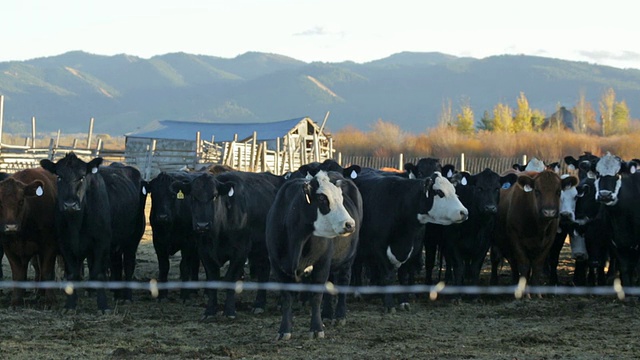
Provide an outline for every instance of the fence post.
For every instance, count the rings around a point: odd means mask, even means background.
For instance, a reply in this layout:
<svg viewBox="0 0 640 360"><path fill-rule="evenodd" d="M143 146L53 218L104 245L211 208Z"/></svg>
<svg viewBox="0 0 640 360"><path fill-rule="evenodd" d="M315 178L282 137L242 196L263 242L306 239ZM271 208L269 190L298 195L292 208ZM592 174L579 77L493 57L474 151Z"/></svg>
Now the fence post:
<svg viewBox="0 0 640 360"><path fill-rule="evenodd" d="M32 142L31 147L34 148L36 147L36 119L34 115L32 118L32 137Z"/></svg>
<svg viewBox="0 0 640 360"><path fill-rule="evenodd" d="M94 119L93 116L90 120L90 124L88 134L87 140L87 144L86 148L89 149L91 148L91 144L93 132L94 124Z"/></svg>
<svg viewBox="0 0 640 360"><path fill-rule="evenodd" d="M282 173L280 166L280 155L281 157L280 150L280 137L277 137L276 142L276 153L274 159L274 164L275 170L277 175L281 175Z"/></svg>
<svg viewBox="0 0 640 360"><path fill-rule="evenodd" d="M338 152L338 157L337 161L340 166L342 166L342 153L340 152Z"/></svg>
<svg viewBox="0 0 640 360"><path fill-rule="evenodd" d="M197 131L196 134L196 141L195 156L193 165L193 169L196 170L196 167L199 161L199 160L201 153L201 135L200 131Z"/></svg>
<svg viewBox="0 0 640 360"><path fill-rule="evenodd" d="M400 171L404 171L404 157L403 153L400 153L399 156L399 163L398 168Z"/></svg>
<svg viewBox="0 0 640 360"><path fill-rule="evenodd" d="M48 159L52 161L54 160L54 147L55 143L53 138L50 139L50 140L48 156Z"/></svg>
<svg viewBox="0 0 640 360"><path fill-rule="evenodd" d="M463 153L461 153L460 162L460 171L465 171L465 154Z"/></svg>
<svg viewBox="0 0 640 360"><path fill-rule="evenodd" d="M153 139L151 145L148 149L147 160L145 168L145 180L150 180L151 171L153 155L155 151L156 147L156 139Z"/></svg>
<svg viewBox="0 0 640 360"><path fill-rule="evenodd" d="M522 157L522 165L526 165L527 163L527 156L525 153Z"/></svg>

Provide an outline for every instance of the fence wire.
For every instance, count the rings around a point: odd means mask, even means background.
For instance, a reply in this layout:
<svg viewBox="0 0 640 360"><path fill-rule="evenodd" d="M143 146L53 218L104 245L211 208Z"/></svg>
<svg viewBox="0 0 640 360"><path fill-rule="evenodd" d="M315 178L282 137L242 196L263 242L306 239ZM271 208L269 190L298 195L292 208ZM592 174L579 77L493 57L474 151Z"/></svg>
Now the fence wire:
<svg viewBox="0 0 640 360"><path fill-rule="evenodd" d="M41 282L25 281L0 281L0 289L18 288L23 289L59 289L69 294L78 289L127 289L149 291L153 297L157 297L160 290L191 289L207 289L232 290L236 292L265 290L270 291L318 292L333 294L360 294L358 295L411 293L418 294L428 294L433 301L439 294L446 295L512 295L516 298L520 298L526 295L563 295L586 296L617 296L620 300L627 296L640 296L640 287L622 287L618 279L610 286L528 286L523 278L517 285L499 286L458 286L446 285L442 282L435 285L399 285L377 286L337 286L329 282L322 284L288 283L267 282L263 283L239 281L235 282L215 281L182 281L159 282L154 279L147 282L134 281L122 282L81 281L77 282L59 281L45 281Z"/></svg>

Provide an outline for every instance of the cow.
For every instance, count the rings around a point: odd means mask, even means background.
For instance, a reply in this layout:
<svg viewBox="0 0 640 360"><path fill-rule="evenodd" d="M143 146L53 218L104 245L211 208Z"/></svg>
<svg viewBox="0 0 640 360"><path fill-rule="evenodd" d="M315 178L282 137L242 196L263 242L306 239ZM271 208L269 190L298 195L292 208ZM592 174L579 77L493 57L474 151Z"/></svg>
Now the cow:
<svg viewBox="0 0 640 360"><path fill-rule="evenodd" d="M286 283L301 282L305 276L308 282L316 284L324 284L334 275L334 282L340 285L348 285L350 280L350 271L356 252L360 227L362 223L362 201L354 184L339 173L320 170L310 179L292 179L283 185L279 191L268 214L266 232L266 240L272 272L277 281ZM282 290L282 317L277 340L287 340L291 338L292 330L292 292ZM324 338L324 331L321 314L322 292L313 294L311 301L312 310L310 332L312 338ZM339 319L344 319L346 315L346 306L345 295L341 293L335 315ZM328 309L322 308L323 313Z"/></svg>
<svg viewBox="0 0 640 360"><path fill-rule="evenodd" d="M0 246L0 281L4 276L1 263L2 263L2 259L4 256L4 251L2 246ZM0 181L1 181L5 179L10 176L10 174L5 172L0 172Z"/></svg>
<svg viewBox="0 0 640 360"><path fill-rule="evenodd" d="M580 155L577 159L572 156L565 156L564 161L568 166L569 170L573 171L578 170L578 179L581 181L588 177L595 179L595 174L592 170L592 166L594 169L599 157L594 155L590 152L584 152L584 154Z"/></svg>
<svg viewBox="0 0 640 360"><path fill-rule="evenodd" d="M522 172L531 171L540 172L546 169L553 171L557 173L561 170L558 162L554 162L546 165L543 161L538 159L534 157L525 165L516 163L512 165L512 169L518 172Z"/></svg>
<svg viewBox="0 0 640 360"><path fill-rule="evenodd" d="M232 171L215 175L203 172L189 182L174 182L172 188L176 193L181 192L190 199L192 230L197 233L196 243L200 259L205 269L207 280L212 281L220 280L220 268L229 260L229 266L222 281L235 282L243 278L245 261L249 260L251 276L257 276L258 282L266 282L269 278L269 263L265 240L265 230L267 214L279 188L286 179L269 173L255 173L239 171ZM235 297L235 290L227 290L226 300L224 304L223 315L229 318L236 318ZM208 301L202 320L217 314L217 289L210 289ZM266 291L259 290L253 306L254 313L263 313L266 303Z"/></svg>
<svg viewBox="0 0 640 360"><path fill-rule="evenodd" d="M33 257L37 264L36 281L55 281L55 263L58 252L58 241L56 235L54 216L57 189L55 176L41 168L33 168L20 171L5 179L0 182L0 248L4 249L12 271L12 280L17 281L26 281L29 263ZM10 305L17 306L22 304L25 290L21 288L14 288ZM55 303L54 289L45 289L45 301L47 308Z"/></svg>
<svg viewBox="0 0 640 360"><path fill-rule="evenodd" d="M410 163L404 164L404 168L407 173L409 178L425 178L431 176L435 172L439 172L445 174L442 170L442 166L439 159L427 157L429 158L420 158L416 164Z"/></svg>
<svg viewBox="0 0 640 360"><path fill-rule="evenodd" d="M119 163L112 163L108 166L99 168L99 173L102 177L106 187L109 200L109 204L111 224L111 246L110 281L132 281L135 269L137 250L145 229L146 223L145 209L147 193L139 169ZM131 288L114 289L114 299L117 301L132 302L133 300Z"/></svg>
<svg viewBox="0 0 640 360"><path fill-rule="evenodd" d="M618 157L608 153L596 162L595 170L597 176L594 183L596 190L596 200L605 205L605 215L612 232L612 251L620 277L623 286L633 286L633 277L640 255L640 209L637 205L637 200L640 196L640 174L636 171L638 165L635 161L625 162Z"/></svg>
<svg viewBox="0 0 640 360"><path fill-rule="evenodd" d="M544 264L557 232L559 217L559 209L561 190L569 184L576 184L578 179L572 176L562 180L558 174L550 170L544 170L540 172L522 172L518 177L516 185L501 190L494 244L491 248L491 276L490 283L495 286L498 282L498 266L503 257L510 263L512 282L517 283L520 277L524 277L531 285L540 285Z"/></svg>
<svg viewBox="0 0 640 360"><path fill-rule="evenodd" d="M402 266L414 253L421 251L426 223L436 223L444 225L466 221L469 212L460 202L451 183L437 171L425 179L411 179L395 176L386 176L370 172L359 175L354 181L362 195L364 212L356 263L354 265L354 277L356 286L361 280L361 272L362 264L366 265L371 273L371 281L380 285L387 285L392 282L396 270ZM384 306L386 311L390 312L395 310L392 294L384 294ZM401 308L408 308L408 302L401 298ZM399 281L404 284L404 277L399 277Z"/></svg>
<svg viewBox="0 0 640 360"><path fill-rule="evenodd" d="M183 194L175 192L170 188L175 181L188 182L200 174L177 171L175 172L161 172L149 182L147 189L151 197L151 207L149 219L152 230L153 245L156 253L159 271L158 276L158 282L167 282L170 268L170 256L176 254L179 250L181 257L179 266L180 280L185 281L197 281L198 277L200 262L197 251L195 234L193 230L190 203L190 199ZM193 291L181 287L180 297L183 302L188 301ZM161 289L158 295L158 301L168 300L168 289Z"/></svg>
<svg viewBox="0 0 640 360"><path fill-rule="evenodd" d="M70 152L56 162L46 159L39 161L42 167L57 176L58 197L56 203L55 217L61 252L65 265L65 280L70 281L80 281L84 260L88 259L89 277L91 281L106 281L109 268L112 232L111 223L111 212L109 206L109 196L105 182L98 169L104 160L98 157L86 162L77 157L76 153ZM108 305L105 288L98 288L96 292L97 309L104 314L111 311ZM72 291L66 295L65 311L76 311L78 298L77 291Z"/></svg>
<svg viewBox="0 0 640 360"><path fill-rule="evenodd" d="M513 173L501 176L487 167L482 172L472 175L467 172L459 172L453 176L452 182L455 186L457 195L464 206L468 209L469 215L467 220L462 223L443 226L443 238L442 247L447 266L452 272L454 286L466 284L479 285L480 272L493 238L496 218L500 199L500 189L507 184L511 187L516 181L518 176Z"/></svg>

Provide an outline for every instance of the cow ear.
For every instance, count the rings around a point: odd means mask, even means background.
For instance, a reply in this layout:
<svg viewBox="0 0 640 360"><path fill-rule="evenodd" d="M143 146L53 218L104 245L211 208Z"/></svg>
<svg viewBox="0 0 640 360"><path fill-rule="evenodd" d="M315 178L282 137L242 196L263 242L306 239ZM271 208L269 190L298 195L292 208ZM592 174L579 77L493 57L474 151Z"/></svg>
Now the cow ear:
<svg viewBox="0 0 640 360"><path fill-rule="evenodd" d="M43 195L44 193L44 183L40 180L36 180L25 186L24 191L24 195L28 197L38 196L39 197Z"/></svg>
<svg viewBox="0 0 640 360"><path fill-rule="evenodd" d="M517 163L516 163L512 165L512 168L517 171L521 171L520 172L524 171L525 168L526 167Z"/></svg>
<svg viewBox="0 0 640 360"><path fill-rule="evenodd" d="M220 183L217 188L219 194L225 195L229 197L233 197L235 193L235 183L230 181L228 182Z"/></svg>
<svg viewBox="0 0 640 360"><path fill-rule="evenodd" d="M344 169L343 173L343 177L344 176L351 179L356 179L359 174L361 171L361 167L357 165L352 165L349 167Z"/></svg>
<svg viewBox="0 0 640 360"><path fill-rule="evenodd" d="M429 193L432 188L434 181L433 177L429 177L425 178L425 186L424 188L426 197L429 198L430 194L431 193Z"/></svg>
<svg viewBox="0 0 640 360"><path fill-rule="evenodd" d="M501 177L500 178L500 184L503 189L507 189L513 185L514 184L515 184L518 179L518 176L514 173L510 173L506 175Z"/></svg>
<svg viewBox="0 0 640 360"><path fill-rule="evenodd" d="M592 172L596 169L593 168L593 164L592 164L589 162L587 162L583 161L578 164L578 168L583 171L589 173L587 172Z"/></svg>
<svg viewBox="0 0 640 360"><path fill-rule="evenodd" d="M313 190L311 183L309 181L305 181L303 184L303 192L305 196L305 199L308 204L311 204L311 201Z"/></svg>
<svg viewBox="0 0 640 360"><path fill-rule="evenodd" d="M548 165L547 164L547 168L556 173L559 173L561 169L559 163L557 162L555 162Z"/></svg>
<svg viewBox="0 0 640 360"><path fill-rule="evenodd" d="M578 182L578 181L577 177L573 176L567 176L561 179L561 185L562 189L566 189L575 186L577 186Z"/></svg>
<svg viewBox="0 0 640 360"><path fill-rule="evenodd" d="M187 181L174 181L170 186L170 191L176 194L176 198L180 200L184 199L185 195L189 196L191 189L191 183Z"/></svg>
<svg viewBox="0 0 640 360"><path fill-rule="evenodd" d="M310 169L309 165L305 164L306 165L303 165L298 168L298 172L304 176L302 177L307 177L310 171Z"/></svg>
<svg viewBox="0 0 640 360"><path fill-rule="evenodd" d="M472 176L467 172L461 172L449 179L454 186L460 185L463 186L471 185L475 182L475 178Z"/></svg>
<svg viewBox="0 0 640 360"><path fill-rule="evenodd" d="M88 164L87 162L87 174L90 173L94 174L97 173L99 167L102 163L103 161L104 160L100 157L92 159Z"/></svg>
<svg viewBox="0 0 640 360"><path fill-rule="evenodd" d="M568 169L572 171L576 169L576 164L578 164L578 160L573 157L574 156L565 156L564 158L564 162L568 165Z"/></svg>
<svg viewBox="0 0 640 360"><path fill-rule="evenodd" d="M522 175L520 176L519 176L517 181L520 186L522 186L522 187L525 192L529 192L533 191L534 179L527 175Z"/></svg>
<svg viewBox="0 0 640 360"><path fill-rule="evenodd" d="M441 171L442 175L446 177L446 178L450 180L455 174L456 173L455 168L455 166L451 164L447 164L443 166L442 165Z"/></svg>
<svg viewBox="0 0 640 360"><path fill-rule="evenodd" d="M53 174L56 174L56 164L50 160L48 159L41 159L40 162L41 167Z"/></svg>
<svg viewBox="0 0 640 360"><path fill-rule="evenodd" d="M582 197L587 193L589 189L589 185L587 184L582 184L581 186L577 186L577 188L576 188L578 192L577 196L580 197Z"/></svg>

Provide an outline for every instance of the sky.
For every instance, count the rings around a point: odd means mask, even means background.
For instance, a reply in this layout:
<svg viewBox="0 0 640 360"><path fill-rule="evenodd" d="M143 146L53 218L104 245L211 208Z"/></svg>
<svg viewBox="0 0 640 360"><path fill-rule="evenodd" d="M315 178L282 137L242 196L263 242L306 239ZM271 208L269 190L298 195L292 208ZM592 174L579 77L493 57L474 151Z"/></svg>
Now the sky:
<svg viewBox="0 0 640 360"><path fill-rule="evenodd" d="M359 63L380 59L402 51L421 52L435 52L478 58L506 54L532 55L626 68L640 69L640 22L633 2L617 0L598 1L548 0L529 1L497 0L395 0L391 1L353 0L125 0L94 1L82 0L20 0L4 2L0 9L0 61L19 61L58 55L71 51L79 50L98 55L128 54L147 59L154 56L177 52L231 58L252 51L280 54L307 62L330 62L353 61Z"/></svg>

